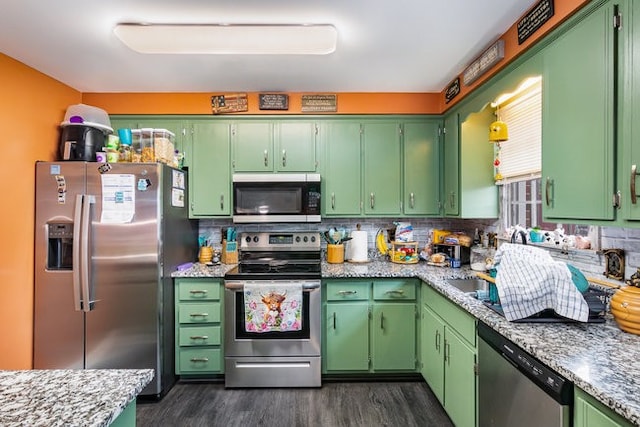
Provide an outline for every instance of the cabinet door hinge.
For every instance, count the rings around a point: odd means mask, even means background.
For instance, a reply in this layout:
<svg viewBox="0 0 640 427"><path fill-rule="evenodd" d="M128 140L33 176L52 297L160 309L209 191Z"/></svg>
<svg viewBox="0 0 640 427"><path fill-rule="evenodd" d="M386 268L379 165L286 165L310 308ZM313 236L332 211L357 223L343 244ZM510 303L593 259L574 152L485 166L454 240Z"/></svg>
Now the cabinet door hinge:
<svg viewBox="0 0 640 427"><path fill-rule="evenodd" d="M372 313L372 308L370 307L368 307L368 318L371 319L372 319L373 314Z"/></svg>
<svg viewBox="0 0 640 427"><path fill-rule="evenodd" d="M317 123L314 124L315 130L315 135L318 135L319 131L319 128Z"/></svg>
<svg viewBox="0 0 640 427"><path fill-rule="evenodd" d="M618 10L613 16L613 28L619 30L623 29L622 28L622 15Z"/></svg>
<svg viewBox="0 0 640 427"><path fill-rule="evenodd" d="M477 376L479 372L479 368L477 363L474 363L474 374Z"/></svg>
<svg viewBox="0 0 640 427"><path fill-rule="evenodd" d="M614 208L619 209L621 208L621 193L619 190L613 194L612 200L612 204Z"/></svg>
<svg viewBox="0 0 640 427"><path fill-rule="evenodd" d="M398 131L400 136L404 135L403 134L403 127L400 123L398 126Z"/></svg>

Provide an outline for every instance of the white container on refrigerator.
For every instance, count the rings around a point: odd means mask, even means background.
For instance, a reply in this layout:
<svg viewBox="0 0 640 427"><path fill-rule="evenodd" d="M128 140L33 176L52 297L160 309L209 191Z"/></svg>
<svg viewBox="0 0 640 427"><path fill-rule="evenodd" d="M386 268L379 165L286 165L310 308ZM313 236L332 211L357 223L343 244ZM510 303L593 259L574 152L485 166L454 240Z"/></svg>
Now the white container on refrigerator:
<svg viewBox="0 0 640 427"><path fill-rule="evenodd" d="M180 264L196 258L198 225L188 219L186 173L161 164L110 164L87 162L37 162L36 168L34 343L34 369L129 369L148 368L155 369L155 379L143 390L142 395L162 396L174 383L174 351L173 288L171 273Z"/></svg>

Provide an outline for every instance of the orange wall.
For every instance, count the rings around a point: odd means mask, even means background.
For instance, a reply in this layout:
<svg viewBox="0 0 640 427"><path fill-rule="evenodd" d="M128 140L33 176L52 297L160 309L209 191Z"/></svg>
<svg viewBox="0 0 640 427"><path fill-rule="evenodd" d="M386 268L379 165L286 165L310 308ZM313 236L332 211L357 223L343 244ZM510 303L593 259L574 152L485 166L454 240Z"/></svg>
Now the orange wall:
<svg viewBox="0 0 640 427"><path fill-rule="evenodd" d="M2 205L0 212L0 222L3 226L0 250L0 353L0 369L29 369L32 365L33 273L34 175L34 161L55 159L58 140L58 125L63 119L67 105L81 103L81 93L0 53L0 92L2 96L0 104L0 128L3 134L2 153L0 157L0 177L3 184Z"/></svg>
<svg viewBox="0 0 640 427"><path fill-rule="evenodd" d="M211 101L211 96L219 93L83 93L83 103L100 107L113 114L212 114ZM337 114L438 114L440 109L439 102L439 94L431 93L337 93ZM289 111L258 110L258 93L247 93L249 111L235 114L301 114L301 93L289 93Z"/></svg>

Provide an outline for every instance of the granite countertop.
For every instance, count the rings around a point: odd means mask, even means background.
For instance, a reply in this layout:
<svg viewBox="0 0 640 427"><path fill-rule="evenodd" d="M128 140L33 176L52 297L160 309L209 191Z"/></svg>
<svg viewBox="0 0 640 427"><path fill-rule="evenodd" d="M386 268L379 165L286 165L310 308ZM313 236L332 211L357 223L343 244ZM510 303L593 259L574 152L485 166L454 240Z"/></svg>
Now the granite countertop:
<svg viewBox="0 0 640 427"><path fill-rule="evenodd" d="M487 307L480 301L447 284L446 279L474 277L474 272L467 267L456 269L430 266L423 262L404 265L378 260L365 263L329 264L323 261L322 278L386 278L399 277L418 278L428 283L444 296L524 349L535 357L610 408L635 424L640 426L640 400L636 399L640 391L640 366L636 365L640 357L640 337L620 330L611 316L607 315L605 324L553 323L549 324L533 323L511 323ZM195 263L192 269L174 273L174 277L221 277L234 265L222 265L209 268Z"/></svg>
<svg viewBox="0 0 640 427"><path fill-rule="evenodd" d="M100 370L34 370L0 371L0 426L44 426L48 427L61 426L106 426L112 423L135 398L153 378L154 371L150 369L124 370L98 369Z"/></svg>

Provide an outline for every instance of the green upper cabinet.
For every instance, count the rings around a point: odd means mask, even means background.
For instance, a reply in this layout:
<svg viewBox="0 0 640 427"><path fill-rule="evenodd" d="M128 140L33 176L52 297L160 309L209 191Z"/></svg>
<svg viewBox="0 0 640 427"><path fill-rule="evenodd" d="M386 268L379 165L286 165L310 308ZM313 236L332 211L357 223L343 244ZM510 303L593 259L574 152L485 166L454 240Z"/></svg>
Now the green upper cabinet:
<svg viewBox="0 0 640 427"><path fill-rule="evenodd" d="M231 128L232 136L231 134L233 161L232 163L234 172L268 172L273 171L274 158L273 147L273 124L269 121L234 121Z"/></svg>
<svg viewBox="0 0 640 427"><path fill-rule="evenodd" d="M274 156L275 170L281 172L312 172L317 170L317 144L318 126L315 122L303 121L278 121L275 125L275 151Z"/></svg>
<svg viewBox="0 0 640 427"><path fill-rule="evenodd" d="M404 168L403 179L403 211L405 215L429 215L434 216L440 214L440 169L439 134L441 127L439 120L425 120L417 122L404 122L403 127L403 164Z"/></svg>
<svg viewBox="0 0 640 427"><path fill-rule="evenodd" d="M362 140L364 155L364 213L370 215L384 216L401 214L401 141L400 124L394 120L387 121L368 121L363 123Z"/></svg>
<svg viewBox="0 0 640 427"><path fill-rule="evenodd" d="M193 120L188 123L187 128L191 139L190 143L189 182L190 217L195 218L202 218L220 216L229 216L231 212L230 156L230 123L226 121L208 120Z"/></svg>
<svg viewBox="0 0 640 427"><path fill-rule="evenodd" d="M459 216L459 179L458 175L459 171L459 116L456 112L446 117L444 123L443 164L443 169L442 173L443 179L443 183L442 202L445 216Z"/></svg>
<svg viewBox="0 0 640 427"><path fill-rule="evenodd" d="M618 30L614 28L614 1L609 1L586 16L552 42L543 52L543 96L542 159L543 215L546 221L570 219L581 220L612 220L616 217L612 199L615 193L614 185L616 56Z"/></svg>
<svg viewBox="0 0 640 427"><path fill-rule="evenodd" d="M640 70L640 3L636 1L628 5L629 12L624 15L624 24L620 34L619 47L618 51L621 56L620 62L622 66L623 84L619 85L622 99L621 106L621 114L622 120L617 121L621 127L620 133L622 141L622 149L618 149L618 177L620 184L618 188L621 194L621 206L624 220L640 220L640 177L637 173L640 169L640 74L637 70ZM623 225L630 225L626 221Z"/></svg>
<svg viewBox="0 0 640 427"><path fill-rule="evenodd" d="M361 140L360 136L361 130L360 122L355 120L327 120L322 122L320 131L323 150L323 160L321 169L323 216L357 216L361 214Z"/></svg>
<svg viewBox="0 0 640 427"><path fill-rule="evenodd" d="M315 121L303 120L288 120L262 119L244 120L233 120L232 129L232 138L233 172L314 172L317 168L317 137L318 131Z"/></svg>

